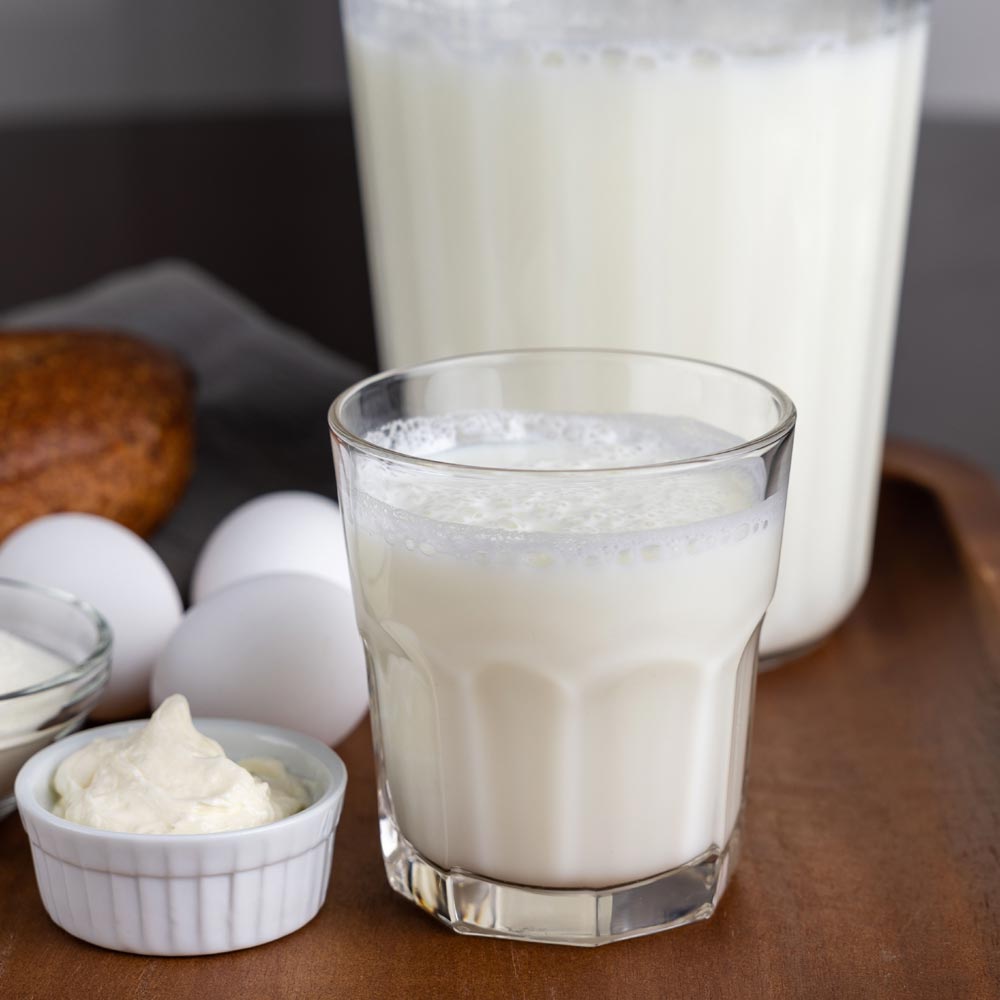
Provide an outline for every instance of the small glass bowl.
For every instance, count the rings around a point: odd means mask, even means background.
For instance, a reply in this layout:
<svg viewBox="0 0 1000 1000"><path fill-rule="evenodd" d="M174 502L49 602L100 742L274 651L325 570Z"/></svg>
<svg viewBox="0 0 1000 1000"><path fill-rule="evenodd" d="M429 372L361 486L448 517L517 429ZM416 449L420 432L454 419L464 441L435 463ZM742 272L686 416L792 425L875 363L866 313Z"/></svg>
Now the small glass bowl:
<svg viewBox="0 0 1000 1000"><path fill-rule="evenodd" d="M0 629L67 660L67 670L38 684L15 690L4 691L0 675L0 820L15 808L13 789L18 770L36 751L79 728L99 698L110 676L112 635L107 622L92 606L63 591L12 579L0 578Z"/></svg>

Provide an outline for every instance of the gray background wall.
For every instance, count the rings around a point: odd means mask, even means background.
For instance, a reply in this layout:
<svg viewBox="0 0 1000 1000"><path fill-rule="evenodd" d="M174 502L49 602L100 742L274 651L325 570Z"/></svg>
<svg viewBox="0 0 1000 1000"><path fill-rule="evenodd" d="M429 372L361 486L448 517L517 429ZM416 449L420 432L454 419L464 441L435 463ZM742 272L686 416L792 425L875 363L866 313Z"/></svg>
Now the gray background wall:
<svg viewBox="0 0 1000 1000"><path fill-rule="evenodd" d="M336 0L1 0L0 5L0 119L27 116L132 115L138 112L269 108L343 100L346 88ZM1000 2L996 0L945 0L934 6L934 31L928 71L927 108L934 114L1000 117Z"/></svg>

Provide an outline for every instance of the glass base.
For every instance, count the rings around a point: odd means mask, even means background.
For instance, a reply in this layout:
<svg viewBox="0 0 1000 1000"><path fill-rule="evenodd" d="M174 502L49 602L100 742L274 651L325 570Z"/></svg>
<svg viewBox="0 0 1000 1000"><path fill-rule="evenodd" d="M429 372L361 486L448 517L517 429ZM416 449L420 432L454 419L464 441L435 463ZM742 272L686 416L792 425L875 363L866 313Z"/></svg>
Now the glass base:
<svg viewBox="0 0 1000 1000"><path fill-rule="evenodd" d="M709 918L723 894L738 857L739 824L724 849L711 849L689 863L638 882L601 889L570 890L535 888L491 880L459 869L444 870L427 859L404 838L390 816L382 816L380 826L384 860L389 883L394 890L460 934L589 947L659 932Z"/></svg>

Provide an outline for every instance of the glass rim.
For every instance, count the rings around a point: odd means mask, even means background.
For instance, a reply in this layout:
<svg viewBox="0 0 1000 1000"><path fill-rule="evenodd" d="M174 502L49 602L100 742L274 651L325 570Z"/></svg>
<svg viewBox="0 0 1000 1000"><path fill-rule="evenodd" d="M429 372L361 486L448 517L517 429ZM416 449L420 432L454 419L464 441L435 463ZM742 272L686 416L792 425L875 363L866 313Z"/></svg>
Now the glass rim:
<svg viewBox="0 0 1000 1000"><path fill-rule="evenodd" d="M383 371L354 383L335 397L328 410L328 427L334 437L348 446L372 457L440 472L518 477L525 476L552 478L563 477L577 478L615 474L635 474L652 471L681 471L752 456L766 450L788 436L794 428L797 416L796 406L786 392L767 380L734 367L680 355L623 349L562 347L558 348L528 348L459 354ZM349 429L343 418L343 410L354 399L373 386L403 376L426 374L471 363L565 356L649 359L674 365L732 375L755 384L769 394L778 406L778 416L774 424L763 433L729 447L686 458L646 464L578 469L526 469L470 465L412 455L375 444Z"/></svg>
<svg viewBox="0 0 1000 1000"><path fill-rule="evenodd" d="M75 662L65 671L36 684L6 692L0 692L0 702L44 692L88 678L99 671L108 662L112 643L112 632L106 619L93 605L62 589L8 577L0 577L0 591L6 588L31 592L75 609L95 628L96 638L88 654Z"/></svg>

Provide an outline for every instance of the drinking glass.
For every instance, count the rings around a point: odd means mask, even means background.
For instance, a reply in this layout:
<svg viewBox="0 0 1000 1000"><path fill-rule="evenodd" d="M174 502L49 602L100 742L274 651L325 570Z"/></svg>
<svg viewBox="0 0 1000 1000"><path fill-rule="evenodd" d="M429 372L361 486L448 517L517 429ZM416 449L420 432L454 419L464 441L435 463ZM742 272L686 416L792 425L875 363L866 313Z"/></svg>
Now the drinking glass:
<svg viewBox="0 0 1000 1000"><path fill-rule="evenodd" d="M383 857L393 889L461 932L592 946L709 917L736 864L760 626L772 594L778 565L795 411L787 395L767 382L734 370L675 357L618 351L542 350L469 355L377 375L347 390L331 406L330 425L359 627L367 653Z"/></svg>

